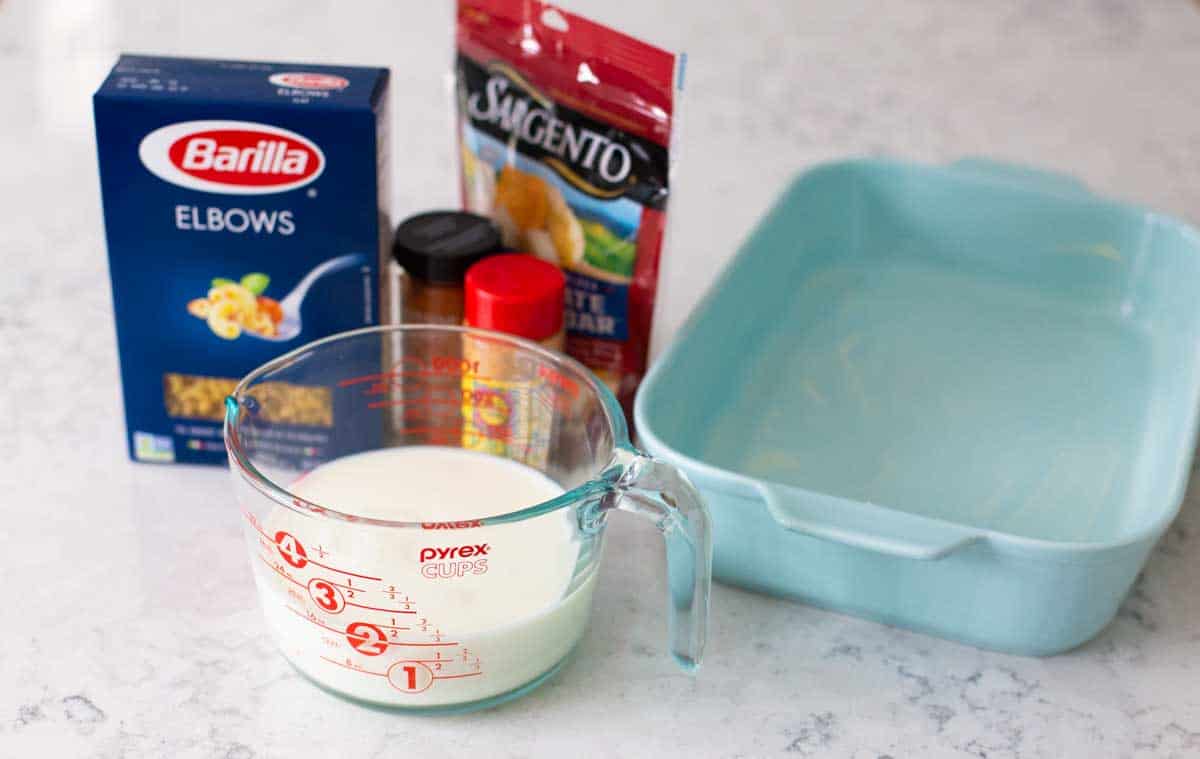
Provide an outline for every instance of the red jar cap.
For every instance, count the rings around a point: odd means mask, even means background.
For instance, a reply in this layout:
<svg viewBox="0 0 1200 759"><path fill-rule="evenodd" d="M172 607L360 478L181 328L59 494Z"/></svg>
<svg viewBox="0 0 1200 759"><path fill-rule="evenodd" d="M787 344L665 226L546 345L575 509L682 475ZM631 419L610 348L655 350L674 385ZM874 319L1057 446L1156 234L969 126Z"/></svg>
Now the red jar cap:
<svg viewBox="0 0 1200 759"><path fill-rule="evenodd" d="M488 257L472 265L467 271L465 279L465 319L468 325L507 333L539 341L551 337L562 329L564 317L565 277L557 266L529 254L502 254Z"/></svg>

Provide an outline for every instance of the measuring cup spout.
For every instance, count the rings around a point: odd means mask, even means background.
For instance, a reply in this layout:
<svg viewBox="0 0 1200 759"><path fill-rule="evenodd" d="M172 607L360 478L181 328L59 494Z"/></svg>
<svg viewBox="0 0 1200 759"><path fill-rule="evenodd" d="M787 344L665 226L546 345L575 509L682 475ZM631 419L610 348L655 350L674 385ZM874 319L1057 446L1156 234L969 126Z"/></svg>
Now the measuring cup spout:
<svg viewBox="0 0 1200 759"><path fill-rule="evenodd" d="M680 666L690 672L698 668L706 641L711 574L712 549L710 517L698 493L685 476L673 467L631 449L622 448L617 451L621 472L606 507L636 513L652 520L663 535L666 547L669 604L668 619L671 653Z"/></svg>

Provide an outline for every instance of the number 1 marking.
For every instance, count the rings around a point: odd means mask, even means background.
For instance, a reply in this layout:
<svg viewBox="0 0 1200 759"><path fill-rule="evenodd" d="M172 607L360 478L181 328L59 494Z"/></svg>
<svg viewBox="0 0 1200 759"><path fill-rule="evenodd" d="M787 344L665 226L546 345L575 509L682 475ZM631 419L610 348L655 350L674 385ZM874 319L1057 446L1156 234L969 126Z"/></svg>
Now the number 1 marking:
<svg viewBox="0 0 1200 759"><path fill-rule="evenodd" d="M432 686L434 682L434 676L432 670L421 662L401 660L394 663L387 670L387 678L390 685L397 690L412 694L423 692Z"/></svg>

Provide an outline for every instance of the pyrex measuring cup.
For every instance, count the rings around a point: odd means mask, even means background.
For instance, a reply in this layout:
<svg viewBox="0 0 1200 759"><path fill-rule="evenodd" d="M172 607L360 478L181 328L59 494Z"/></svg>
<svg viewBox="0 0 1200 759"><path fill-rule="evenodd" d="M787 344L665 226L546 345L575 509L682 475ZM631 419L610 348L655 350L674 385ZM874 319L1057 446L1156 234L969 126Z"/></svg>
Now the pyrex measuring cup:
<svg viewBox="0 0 1200 759"><path fill-rule="evenodd" d="M269 627L282 652L300 672L337 694L378 705L423 712L484 708L528 692L559 669L585 630L609 511L630 511L651 518L665 536L669 594L668 617L671 653L686 670L696 667L704 646L711 564L709 518L693 487L674 469L644 456L630 445L622 411L609 390L577 362L517 338L469 328L419 325L362 329L320 340L282 356L247 375L227 401L225 438L257 587ZM318 503L300 495L304 476L326 463L399 446L446 446L509 459L542 473L564 491L556 497L497 514L483 498L473 516L448 521L433 512L405 522L362 515L351 496ZM399 479L388 483L398 498L419 498Z"/></svg>

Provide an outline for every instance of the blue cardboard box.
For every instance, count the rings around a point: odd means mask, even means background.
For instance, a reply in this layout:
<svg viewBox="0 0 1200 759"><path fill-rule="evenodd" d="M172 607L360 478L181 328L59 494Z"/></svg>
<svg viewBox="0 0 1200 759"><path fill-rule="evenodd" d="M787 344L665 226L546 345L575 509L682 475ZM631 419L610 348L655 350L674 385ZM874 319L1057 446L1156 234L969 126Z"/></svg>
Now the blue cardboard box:
<svg viewBox="0 0 1200 759"><path fill-rule="evenodd" d="M252 368L316 338L377 323L382 310L380 284L389 236L387 156L387 69L122 55L93 98L102 194L130 454L137 461L220 464L226 460L221 434L225 394ZM280 387L272 407L295 432L292 440L279 441L305 457L318 458L332 431L332 399L324 388Z"/></svg>

